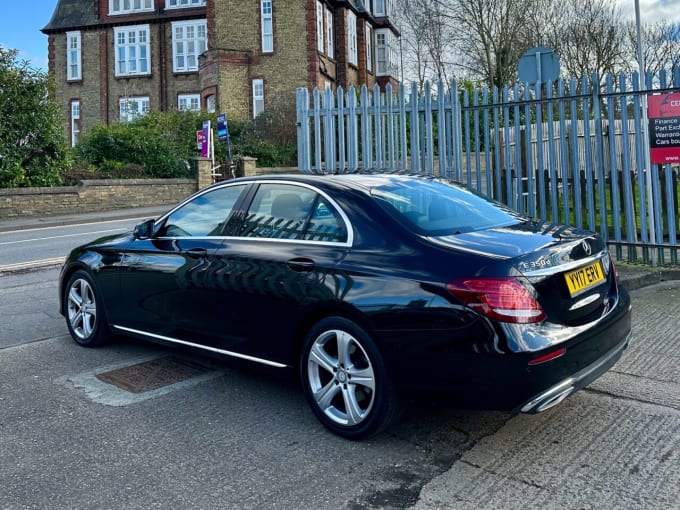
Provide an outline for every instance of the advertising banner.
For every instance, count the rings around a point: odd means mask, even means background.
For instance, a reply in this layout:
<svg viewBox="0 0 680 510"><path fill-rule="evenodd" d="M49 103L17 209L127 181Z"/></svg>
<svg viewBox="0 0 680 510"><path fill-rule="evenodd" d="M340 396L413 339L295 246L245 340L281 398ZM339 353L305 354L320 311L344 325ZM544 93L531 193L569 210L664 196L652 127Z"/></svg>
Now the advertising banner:
<svg viewBox="0 0 680 510"><path fill-rule="evenodd" d="M204 121L202 125L203 131L203 144L201 150L201 157L208 157L211 153L210 148L211 140L210 138L211 122L208 120Z"/></svg>
<svg viewBox="0 0 680 510"><path fill-rule="evenodd" d="M217 124L218 140L222 141L226 141L229 137L228 127L226 114L223 113L217 116Z"/></svg>
<svg viewBox="0 0 680 510"><path fill-rule="evenodd" d="M197 130L196 133L197 150L202 152L203 148L203 146L206 142L204 139L204 135L203 130Z"/></svg>
<svg viewBox="0 0 680 510"><path fill-rule="evenodd" d="M650 158L652 164L680 164L680 93L667 93L648 96L648 110L650 141Z"/></svg>

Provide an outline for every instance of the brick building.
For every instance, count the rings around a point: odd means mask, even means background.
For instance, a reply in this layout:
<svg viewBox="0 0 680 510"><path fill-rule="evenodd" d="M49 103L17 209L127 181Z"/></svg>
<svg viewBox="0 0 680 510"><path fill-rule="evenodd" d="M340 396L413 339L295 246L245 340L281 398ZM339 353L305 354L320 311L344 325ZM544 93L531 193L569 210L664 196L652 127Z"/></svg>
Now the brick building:
<svg viewBox="0 0 680 510"><path fill-rule="evenodd" d="M329 87L396 82L398 31L390 21L392 0L58 0L52 19L42 30L48 37L49 69L55 79L57 100L62 104L67 134L72 145L76 143L81 132L91 126L129 120L150 110L189 109L227 112L229 118L250 119L270 108L290 108L294 101L296 87Z"/></svg>

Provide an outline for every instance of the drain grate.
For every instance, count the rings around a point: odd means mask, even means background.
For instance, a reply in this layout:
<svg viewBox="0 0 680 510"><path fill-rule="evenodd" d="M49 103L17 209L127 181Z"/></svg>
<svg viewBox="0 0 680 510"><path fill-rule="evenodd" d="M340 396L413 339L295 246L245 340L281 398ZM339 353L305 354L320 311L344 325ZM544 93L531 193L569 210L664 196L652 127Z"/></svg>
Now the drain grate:
<svg viewBox="0 0 680 510"><path fill-rule="evenodd" d="M187 360L170 357L165 357L117 369L107 372L96 374L96 378L106 383L114 385L128 392L137 394L147 392L189 379L210 372L210 369L201 365Z"/></svg>

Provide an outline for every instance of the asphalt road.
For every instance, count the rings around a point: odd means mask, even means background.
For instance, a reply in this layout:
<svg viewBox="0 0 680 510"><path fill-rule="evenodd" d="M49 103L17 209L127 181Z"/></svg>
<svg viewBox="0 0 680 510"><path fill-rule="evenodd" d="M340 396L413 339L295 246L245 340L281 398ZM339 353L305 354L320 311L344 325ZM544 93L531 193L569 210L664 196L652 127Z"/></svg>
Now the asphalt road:
<svg viewBox="0 0 680 510"><path fill-rule="evenodd" d="M656 509L680 508L680 297L680 282L667 282L634 291L634 341L620 362L602 378L553 409L536 416L510 416L502 413L458 411L439 401L410 402L401 421L369 442L349 442L331 435L315 420L294 380L132 341L122 341L100 349L78 348L68 336L63 318L57 312L57 268L0 276L0 509L189 508L374 509L378 508L455 509L517 508ZM97 380L96 375L117 368L168 356L203 366L201 376L135 395Z"/></svg>
<svg viewBox="0 0 680 510"><path fill-rule="evenodd" d="M121 233L131 230L141 218L133 219L118 219L107 221L86 222L73 225L62 225L5 231L0 231L0 273L23 267L45 266L59 264L73 247L103 236Z"/></svg>

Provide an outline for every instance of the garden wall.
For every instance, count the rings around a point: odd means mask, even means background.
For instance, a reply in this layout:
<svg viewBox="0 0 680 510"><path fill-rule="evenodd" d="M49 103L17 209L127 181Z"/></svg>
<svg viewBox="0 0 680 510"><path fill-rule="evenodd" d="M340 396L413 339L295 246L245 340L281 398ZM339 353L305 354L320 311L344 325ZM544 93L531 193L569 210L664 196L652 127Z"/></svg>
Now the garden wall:
<svg viewBox="0 0 680 510"><path fill-rule="evenodd" d="M120 209L173 205L197 190L229 176L211 172L211 161L206 158L198 158L198 172L197 179L126 179L84 180L77 186L20 188L0 189L0 220L24 217L66 215L88 212L97 212ZM255 158L243 157L239 162L241 175L254 175L298 172L298 168L257 168Z"/></svg>
<svg viewBox="0 0 680 510"><path fill-rule="evenodd" d="M0 189L0 220L34 216L45 216L62 215L141 207L147 207L173 204L197 190L197 181L193 179L127 179L123 180L85 180L76 186Z"/></svg>

